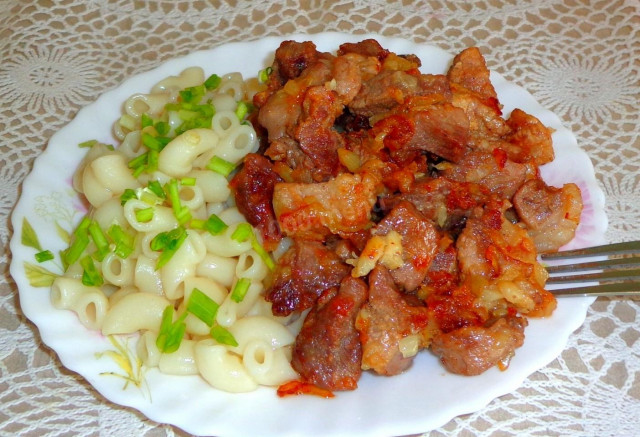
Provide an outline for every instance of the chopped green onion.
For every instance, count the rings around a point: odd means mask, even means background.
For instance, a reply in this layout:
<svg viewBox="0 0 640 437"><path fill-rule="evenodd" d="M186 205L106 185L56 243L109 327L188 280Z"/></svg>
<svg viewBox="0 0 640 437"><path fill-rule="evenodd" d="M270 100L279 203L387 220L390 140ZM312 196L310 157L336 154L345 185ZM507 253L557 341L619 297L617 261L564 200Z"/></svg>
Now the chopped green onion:
<svg viewBox="0 0 640 437"><path fill-rule="evenodd" d="M143 113L141 117L141 128L147 127L149 126L153 126L154 123L152 118L146 113Z"/></svg>
<svg viewBox="0 0 640 437"><path fill-rule="evenodd" d="M174 323L173 318L174 310L173 306L168 305L163 312L159 334L156 340L156 345L161 352L166 353L171 353L178 350L184 336L186 329L186 325L184 321L188 313L184 312Z"/></svg>
<svg viewBox="0 0 640 437"><path fill-rule="evenodd" d="M179 223L182 225L191 219L191 213L187 206L181 206L181 201L179 195L179 190L177 180L172 179L166 184L166 189L173 208L174 214Z"/></svg>
<svg viewBox="0 0 640 437"><path fill-rule="evenodd" d="M129 200L133 199L137 199L137 196L135 190L128 188L127 188L120 197L121 204L123 207L125 203Z"/></svg>
<svg viewBox="0 0 640 437"><path fill-rule="evenodd" d="M204 224L204 228L213 235L217 235L223 232L228 226L225 222L216 215L212 214L206 221Z"/></svg>
<svg viewBox="0 0 640 437"><path fill-rule="evenodd" d="M217 156L213 156L210 161L207 165L206 168L222 175L226 177L235 169L235 164L225 160Z"/></svg>
<svg viewBox="0 0 640 437"><path fill-rule="evenodd" d="M91 225L91 220L88 216L84 216L74 232L74 235L79 236L88 236L88 230L90 223Z"/></svg>
<svg viewBox="0 0 640 437"><path fill-rule="evenodd" d="M196 182L196 178L190 177L186 177L188 178L183 178L180 180L180 184L183 186L195 186Z"/></svg>
<svg viewBox="0 0 640 437"><path fill-rule="evenodd" d="M264 69L259 71L258 76L258 78L261 83L265 83L268 79L273 70L272 67L268 67Z"/></svg>
<svg viewBox="0 0 640 437"><path fill-rule="evenodd" d="M154 214L154 210L153 206L148 208L140 209L135 212L135 216L137 221L141 223L145 223L150 222L153 218Z"/></svg>
<svg viewBox="0 0 640 437"><path fill-rule="evenodd" d="M164 147L162 143L159 141L152 135L146 132L142 132L142 144L146 146L148 148L155 151L160 151Z"/></svg>
<svg viewBox="0 0 640 437"><path fill-rule="evenodd" d="M93 260L90 256L86 256L79 261L83 269L82 284L89 286L101 286L104 282L102 277L99 272L96 268L94 264Z"/></svg>
<svg viewBox="0 0 640 437"><path fill-rule="evenodd" d="M189 224L191 228L200 230L204 229L206 221L205 220L197 219L192 219Z"/></svg>
<svg viewBox="0 0 640 437"><path fill-rule="evenodd" d="M125 232L119 225L113 224L107 232L108 236L111 238L115 245L114 253L122 259L126 259L133 251L134 237Z"/></svg>
<svg viewBox="0 0 640 437"><path fill-rule="evenodd" d="M161 185L157 180L152 180L154 181L149 182L147 188L158 197L163 199L167 197Z"/></svg>
<svg viewBox="0 0 640 437"><path fill-rule="evenodd" d="M148 155L148 157L146 169L147 172L152 172L158 170L159 151L155 150L149 150Z"/></svg>
<svg viewBox="0 0 640 437"><path fill-rule="evenodd" d="M239 278L234 287L231 293L231 299L238 303L242 302L248 291L252 281L248 278Z"/></svg>
<svg viewBox="0 0 640 437"><path fill-rule="evenodd" d="M78 147L83 148L90 148L96 144L98 143L98 141L94 139L95 140L89 140L78 144Z"/></svg>
<svg viewBox="0 0 640 437"><path fill-rule="evenodd" d="M228 330L218 325L216 325L211 328L210 333L213 339L220 344L228 345L233 347L238 346L238 342Z"/></svg>
<svg viewBox="0 0 640 437"><path fill-rule="evenodd" d="M201 320L209 326L213 325L219 306L220 305L197 288L194 288L190 296L187 306L187 311L191 313Z"/></svg>
<svg viewBox="0 0 640 437"><path fill-rule="evenodd" d="M251 242L253 250L257 253L270 270L275 270L275 264L273 260L269 254L254 236Z"/></svg>
<svg viewBox="0 0 640 437"><path fill-rule="evenodd" d="M183 102L190 103L195 103L195 104L199 103L201 99L204 95L206 91L205 84L186 88L179 92L181 98Z"/></svg>
<svg viewBox="0 0 640 437"><path fill-rule="evenodd" d="M86 249L89 244L89 240L88 235L77 235L70 247L63 252L63 259L67 266L74 264L82 255Z"/></svg>
<svg viewBox="0 0 640 437"><path fill-rule="evenodd" d="M49 250L44 250L35 254L35 258L38 263L41 263L50 260L54 259L54 257L53 253Z"/></svg>
<svg viewBox="0 0 640 437"><path fill-rule="evenodd" d="M162 252L158 258L156 265L156 271L162 267L170 260L180 247L186 238L187 237L187 233L184 227L181 226L171 231L165 232L159 234L152 240L151 245L152 250L161 250Z"/></svg>
<svg viewBox="0 0 640 437"><path fill-rule="evenodd" d="M184 206L182 206L179 211L175 214L177 220L180 225L184 225L185 224L191 220L192 216L191 212L188 207Z"/></svg>
<svg viewBox="0 0 640 437"><path fill-rule="evenodd" d="M168 134L170 131L170 127L169 123L162 121L157 121L159 122L155 123L154 127L159 136L163 136Z"/></svg>
<svg viewBox="0 0 640 437"><path fill-rule="evenodd" d="M134 158L128 162L128 167L134 170L145 166L147 162L147 158L148 154L144 153Z"/></svg>
<svg viewBox="0 0 640 437"><path fill-rule="evenodd" d="M212 90L217 88L220 84L222 80L223 79L216 74L213 74L207 78L204 83L204 87L205 86L207 90Z"/></svg>
<svg viewBox="0 0 640 437"><path fill-rule="evenodd" d="M250 111L250 107L246 102L242 101L239 101L237 105L235 112L236 116L241 122Z"/></svg>
<svg viewBox="0 0 640 437"><path fill-rule="evenodd" d="M247 223L240 223L232 234L231 239L240 243L242 243L246 241L253 236L253 230L251 226Z"/></svg>
<svg viewBox="0 0 640 437"><path fill-rule="evenodd" d="M96 221L91 221L91 222L88 228L89 233L93 240L97 248L97 255L96 259L100 261L108 254L110 250L109 243L104 233Z"/></svg>

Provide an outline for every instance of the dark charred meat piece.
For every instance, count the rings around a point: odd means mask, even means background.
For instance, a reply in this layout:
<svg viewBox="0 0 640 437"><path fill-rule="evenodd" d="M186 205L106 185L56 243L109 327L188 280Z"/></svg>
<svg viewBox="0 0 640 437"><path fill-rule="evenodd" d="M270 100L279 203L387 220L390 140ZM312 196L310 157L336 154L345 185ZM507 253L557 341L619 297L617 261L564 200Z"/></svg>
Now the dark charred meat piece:
<svg viewBox="0 0 640 437"><path fill-rule="evenodd" d="M508 361L514 354L516 348L522 346L524 339L524 329L527 324L526 319L519 317L508 317L499 319L489 327L469 326L435 336L431 345L432 351L439 357L446 368L453 373L470 376L480 374L495 365L501 365L505 368Z"/></svg>
<svg viewBox="0 0 640 437"><path fill-rule="evenodd" d="M328 290L321 295L315 308L311 310L305 319L301 330L296 339L291 364L304 380L322 388L333 390L354 390L361 375L362 348L358 333L355 328L355 319L367 296L367 287L364 281L347 276L341 283L339 289L335 287Z"/></svg>
<svg viewBox="0 0 640 437"><path fill-rule="evenodd" d="M259 230L263 238L264 245L267 250L273 250L282 237L277 222L271 201L275 184L281 181L280 177L274 172L272 163L262 155L254 154L248 154L244 160L244 165L231 181L230 186L233 192L238 210L242 213L249 223Z"/></svg>
<svg viewBox="0 0 640 437"><path fill-rule="evenodd" d="M272 311L274 315L285 316L295 311L301 311L312 307L319 296L326 290L332 287L336 287L340 282L350 271L349 266L343 263L336 253L319 242L300 240L295 240L294 245L278 260L273 285L265 293L267 301L272 302Z"/></svg>
<svg viewBox="0 0 640 437"><path fill-rule="evenodd" d="M396 284L404 290L409 291L415 290L424 280L437 248L437 234L432 221L428 220L409 202L402 201L378 224L374 233L383 236L392 231L397 232L402 238L402 245L404 265L390 271Z"/></svg>
<svg viewBox="0 0 640 437"><path fill-rule="evenodd" d="M362 369L371 369L379 374L389 376L399 374L408 368L413 360L413 354L409 353L405 356L401 350L401 340L412 335L418 335L428 325L428 313L426 307L420 306L410 306L396 288L392 277L386 268L377 265L369 275L369 300L361 309L356 322L356 327L359 331L363 349L362 364Z"/></svg>
<svg viewBox="0 0 640 437"><path fill-rule="evenodd" d="M300 76L301 72L317 60L319 54L314 43L308 41L304 42L288 41L283 41L275 53L275 62L278 68L278 72L285 83L288 79L294 79Z"/></svg>
<svg viewBox="0 0 640 437"><path fill-rule="evenodd" d="M551 187L539 178L527 182L518 190L513 199L513 203L520 219L525 223L538 251L542 253L555 251L573 239L582 211L582 201L579 188L574 184L567 184L560 188Z"/></svg>

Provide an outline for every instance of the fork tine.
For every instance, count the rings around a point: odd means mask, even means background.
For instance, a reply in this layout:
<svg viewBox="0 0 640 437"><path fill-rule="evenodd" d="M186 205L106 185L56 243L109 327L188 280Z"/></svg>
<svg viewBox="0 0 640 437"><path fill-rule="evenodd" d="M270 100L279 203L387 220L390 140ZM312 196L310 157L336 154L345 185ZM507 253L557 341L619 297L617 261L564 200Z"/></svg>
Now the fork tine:
<svg viewBox="0 0 640 437"><path fill-rule="evenodd" d="M640 251L640 239L639 241L635 241L609 244L587 248L563 251L552 253L544 254L540 255L543 260L556 260L592 256L602 256L621 255L639 253Z"/></svg>
<svg viewBox="0 0 640 437"><path fill-rule="evenodd" d="M558 296L613 296L636 295L640 294L640 281L631 281L627 282L621 282L578 287L549 290L552 294Z"/></svg>
<svg viewBox="0 0 640 437"><path fill-rule="evenodd" d="M551 274L562 273L577 272L591 270L609 270L617 268L627 268L636 266L640 266L640 257L632 257L630 258L621 258L574 264L555 265L551 266L545 266L546 270Z"/></svg>
<svg viewBox="0 0 640 437"><path fill-rule="evenodd" d="M572 275L560 276L553 276L549 277L546 283L548 284L574 282L582 282L599 281L600 283L617 281L640 280L640 269L629 269L625 270L612 270L596 273Z"/></svg>

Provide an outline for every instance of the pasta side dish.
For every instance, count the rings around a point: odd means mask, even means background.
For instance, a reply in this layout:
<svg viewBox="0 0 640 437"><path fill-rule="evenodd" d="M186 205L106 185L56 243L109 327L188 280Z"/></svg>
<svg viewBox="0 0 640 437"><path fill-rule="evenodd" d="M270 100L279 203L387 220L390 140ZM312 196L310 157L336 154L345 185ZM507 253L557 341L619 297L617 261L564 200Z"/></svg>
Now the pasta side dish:
<svg viewBox="0 0 640 437"><path fill-rule="evenodd" d="M258 80L246 81L238 73L205 78L202 68L192 67L155 85L149 94L137 94L126 100L122 117L114 126L120 145L115 148L94 142L74 176L74 186L91 205L63 256L67 272L53 282L51 297L55 307L74 310L85 325L106 335L140 333L136 351L146 366L171 374L199 374L215 388L232 392L252 391L260 385L279 386L278 394L312 393L331 397L331 391L355 390L363 370L390 377L408 369L419 350L429 349L451 373L477 375L496 365L504 370L523 341L528 318L551 316L557 301L545 288L547 273L537 260L538 253L556 251L574 237L582 209L581 191L574 183L552 188L541 179L538 168L554 159L551 131L536 118L517 108L505 117L480 50L471 47L458 54L445 74L421 74L421 60L413 54L395 54L370 39L341 45L335 54L320 52L312 42L285 41L276 49L273 64L259 73Z"/></svg>

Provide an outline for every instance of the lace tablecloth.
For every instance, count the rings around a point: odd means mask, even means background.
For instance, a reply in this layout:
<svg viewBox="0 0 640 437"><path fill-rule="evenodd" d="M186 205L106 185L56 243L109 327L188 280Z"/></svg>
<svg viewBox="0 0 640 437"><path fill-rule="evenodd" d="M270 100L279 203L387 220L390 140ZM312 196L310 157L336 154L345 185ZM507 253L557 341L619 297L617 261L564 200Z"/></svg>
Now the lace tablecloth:
<svg viewBox="0 0 640 437"><path fill-rule="evenodd" d="M607 237L611 242L640 239L640 125L637 106L640 95L640 5L639 0L431 0L427 1L339 0L270 1L102 0L51 0L31 1L0 0L0 219L0 419L0 435L162 436L186 435L182 430L150 421L137 412L106 402L84 379L63 368L52 351L43 346L36 329L20 312L15 284L9 275L10 213L20 193L20 185L52 134L70 121L79 109L128 77L150 69L167 59L227 42L254 39L266 35L336 31L359 33L371 32L432 44L454 53L474 44L483 48L489 67L530 91L537 100L560 116L593 160L598 180L606 194L606 211L610 221ZM571 336L563 354L545 368L530 376L518 390L495 400L479 412L454 419L427 435L550 435L623 436L640 435L640 299L599 299L591 306L585 324Z"/></svg>

